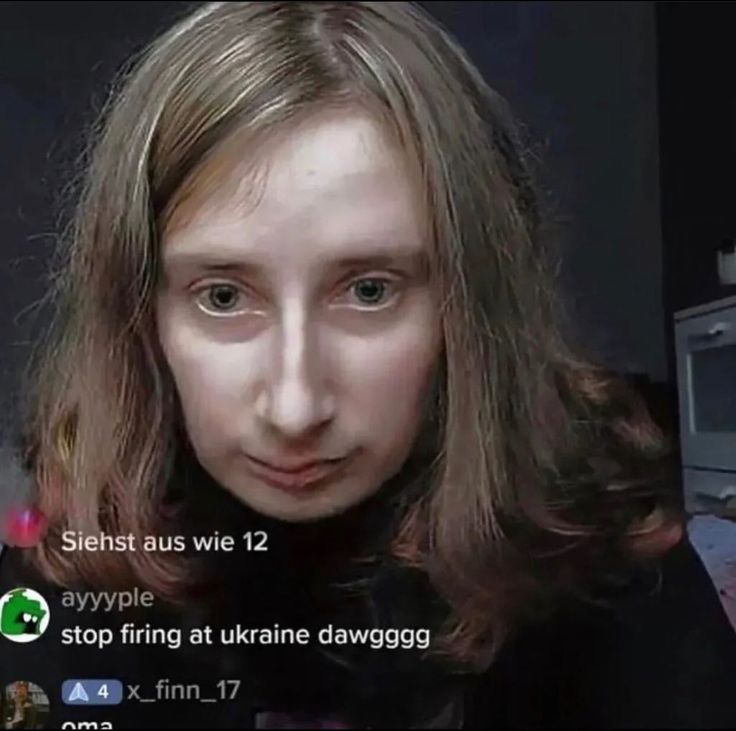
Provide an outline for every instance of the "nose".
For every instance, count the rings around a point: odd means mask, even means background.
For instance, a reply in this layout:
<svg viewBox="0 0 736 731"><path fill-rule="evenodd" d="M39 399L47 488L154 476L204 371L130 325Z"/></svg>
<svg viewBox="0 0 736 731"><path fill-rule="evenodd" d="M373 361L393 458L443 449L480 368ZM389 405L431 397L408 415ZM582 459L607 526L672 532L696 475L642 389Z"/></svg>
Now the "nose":
<svg viewBox="0 0 736 731"><path fill-rule="evenodd" d="M334 418L335 410L335 399L328 386L329 380L328 368L317 329L310 322L304 308L294 308L283 312L280 324L275 333L273 349L264 386L256 401L256 412L261 419L284 437L295 440L313 435Z"/></svg>

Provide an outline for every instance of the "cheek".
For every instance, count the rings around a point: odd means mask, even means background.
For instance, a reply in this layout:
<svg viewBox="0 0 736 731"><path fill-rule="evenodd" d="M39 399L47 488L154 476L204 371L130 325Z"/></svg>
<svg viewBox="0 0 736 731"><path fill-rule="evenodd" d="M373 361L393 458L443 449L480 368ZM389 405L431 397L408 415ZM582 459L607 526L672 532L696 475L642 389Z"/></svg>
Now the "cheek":
<svg viewBox="0 0 736 731"><path fill-rule="evenodd" d="M411 439L418 421L422 397L426 391L430 374L439 354L439 335L427 320L417 322L407 322L390 333L382 336L379 341L363 341L347 352L344 367L347 385L345 394L354 418L358 418L366 430L370 429L374 438L386 443L393 442L398 446Z"/></svg>
<svg viewBox="0 0 736 731"><path fill-rule="evenodd" d="M236 400L247 378L248 368L245 364L251 365L256 354L250 351L247 344L223 344L204 337L198 332L173 319L165 324L162 320L159 326L162 346L178 392L190 437L196 445L207 449L222 442L223 433L228 425L234 425L239 415Z"/></svg>

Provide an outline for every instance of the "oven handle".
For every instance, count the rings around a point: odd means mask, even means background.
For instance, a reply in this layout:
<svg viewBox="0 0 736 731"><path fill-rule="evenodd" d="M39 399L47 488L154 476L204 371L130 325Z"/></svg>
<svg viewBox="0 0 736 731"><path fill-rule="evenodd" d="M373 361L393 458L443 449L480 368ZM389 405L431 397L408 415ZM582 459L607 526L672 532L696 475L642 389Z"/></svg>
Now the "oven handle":
<svg viewBox="0 0 736 731"><path fill-rule="evenodd" d="M688 340L709 340L717 338L732 328L730 324L725 322L717 322L710 327L706 332L688 335Z"/></svg>
<svg viewBox="0 0 736 731"><path fill-rule="evenodd" d="M722 488L718 494L714 494L703 491L696 491L695 493L696 497L710 501L726 503L730 501L731 499L736 497L736 486L730 485Z"/></svg>

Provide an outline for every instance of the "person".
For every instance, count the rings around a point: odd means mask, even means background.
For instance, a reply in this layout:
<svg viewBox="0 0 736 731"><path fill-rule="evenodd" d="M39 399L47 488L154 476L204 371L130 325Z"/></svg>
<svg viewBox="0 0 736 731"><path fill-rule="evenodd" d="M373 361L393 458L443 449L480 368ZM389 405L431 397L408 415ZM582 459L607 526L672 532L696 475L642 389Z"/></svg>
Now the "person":
<svg viewBox="0 0 736 731"><path fill-rule="evenodd" d="M4 728L9 729L31 729L38 728L36 707L28 695L28 684L22 681L16 681L12 687L12 698L7 706Z"/></svg>
<svg viewBox="0 0 736 731"><path fill-rule="evenodd" d="M50 719L114 718L116 727L331 728L734 726L736 707L730 687L736 663L736 641L705 570L687 540L666 465L670 446L635 393L573 345L556 290L533 159L505 102L486 82L456 41L417 5L407 3L207 3L179 20L125 69L95 128L73 221L53 280L58 314L29 373L29 400L18 450L48 530L35 547L7 551L0 566L0 586L31 585L47 597L53 619L43 638L0 655L51 687L65 678L118 678L126 701L112 708L53 708ZM135 588L150 591L156 605L120 613L78 606L89 591L117 597ZM234 540L234 550L204 548L205 537ZM309 636L304 644L285 633L301 629Z"/></svg>

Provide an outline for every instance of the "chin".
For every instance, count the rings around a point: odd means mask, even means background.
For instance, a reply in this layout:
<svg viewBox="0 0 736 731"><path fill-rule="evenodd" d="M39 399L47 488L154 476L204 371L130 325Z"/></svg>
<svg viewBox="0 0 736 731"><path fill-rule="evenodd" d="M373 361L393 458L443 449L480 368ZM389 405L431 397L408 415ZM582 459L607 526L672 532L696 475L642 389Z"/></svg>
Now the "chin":
<svg viewBox="0 0 736 731"><path fill-rule="evenodd" d="M254 509L266 517L281 521L285 523L297 524L315 522L339 515L344 512L348 508L337 508L330 510L306 510L302 509L292 510L284 509L262 510Z"/></svg>
<svg viewBox="0 0 736 731"><path fill-rule="evenodd" d="M265 486L255 491L251 485L248 490L233 490L234 495L248 507L263 516L289 523L301 523L312 522L340 515L369 497L367 496L349 500L336 499L334 494L330 495L330 489L318 490L312 493L296 494L282 493L276 488Z"/></svg>

